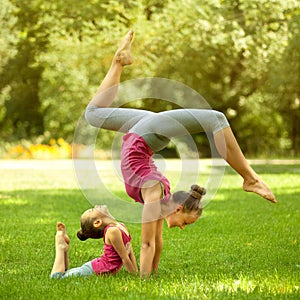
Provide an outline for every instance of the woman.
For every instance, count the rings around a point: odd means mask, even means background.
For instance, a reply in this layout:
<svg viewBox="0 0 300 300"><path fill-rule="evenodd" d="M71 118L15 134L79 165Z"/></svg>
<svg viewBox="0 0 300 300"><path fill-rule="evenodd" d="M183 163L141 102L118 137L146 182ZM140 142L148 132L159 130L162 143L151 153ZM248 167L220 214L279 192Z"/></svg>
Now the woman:
<svg viewBox="0 0 300 300"><path fill-rule="evenodd" d="M182 228L187 224L194 223L200 215L202 210L200 202L201 197L205 190L197 186L193 186L190 193L179 192L180 198L176 193L171 195L169 182L157 169L153 162L152 157L155 152L166 147L172 137L201 132L205 132L213 134L215 144L219 153L229 164L235 170L244 178L243 189L248 192L253 192L276 204L276 199L271 191L250 166L243 155L224 114L213 110L179 109L158 113L142 110L119 108L109 108L116 96L123 67L132 63L131 48L134 33L131 29L124 38L116 52L109 70L102 82L97 92L86 109L86 119L93 126L111 130L124 132L121 156L121 167L127 193L136 201L144 204L142 220L142 244L140 256L140 270L142 278L157 270L162 246L162 231L163 219L166 219L169 227L178 226ZM186 200L191 203L192 210L184 208Z"/></svg>

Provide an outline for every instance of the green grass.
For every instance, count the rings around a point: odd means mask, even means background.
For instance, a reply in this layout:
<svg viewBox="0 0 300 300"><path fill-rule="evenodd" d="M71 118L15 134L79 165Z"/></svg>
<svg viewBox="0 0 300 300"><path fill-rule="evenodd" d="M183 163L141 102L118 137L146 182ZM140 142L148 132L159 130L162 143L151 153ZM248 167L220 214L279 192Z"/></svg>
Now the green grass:
<svg viewBox="0 0 300 300"><path fill-rule="evenodd" d="M32 162L32 169L0 169L0 212L1 220L0 251L0 299L300 299L300 165L258 165L254 167L271 187L278 198L278 204L274 205L255 195L243 192L240 188L242 179L228 168L215 198L206 208L202 216L195 224L188 226L183 230L164 228L164 247L161 259L159 275L145 281L130 275L123 269L115 276L104 277L72 278L61 280L50 280L49 276L54 256L54 238L56 221L60 220L66 223L71 240L70 256L71 266L77 266L99 255L102 250L102 241L92 240L81 242L76 237L76 232L79 228L80 213L90 206L77 185L72 168L57 170L53 166L43 169L35 168L37 162ZM140 243L140 224L128 223L133 239L133 245L138 259ZM112 185L119 196L126 196L121 186L115 186L112 178ZM108 183L111 175L107 171Z"/></svg>

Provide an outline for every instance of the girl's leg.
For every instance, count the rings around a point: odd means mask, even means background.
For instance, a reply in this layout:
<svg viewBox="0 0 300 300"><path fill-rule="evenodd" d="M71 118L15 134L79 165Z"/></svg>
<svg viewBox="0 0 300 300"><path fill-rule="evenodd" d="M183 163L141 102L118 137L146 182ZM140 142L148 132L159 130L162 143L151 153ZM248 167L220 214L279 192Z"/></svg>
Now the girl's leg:
<svg viewBox="0 0 300 300"><path fill-rule="evenodd" d="M68 270L64 273L62 277L64 278L68 277L85 276L90 276L95 274L92 267L91 261L88 262L84 264L80 267L78 267L72 268Z"/></svg>
<svg viewBox="0 0 300 300"><path fill-rule="evenodd" d="M59 222L58 224L57 222L57 230L55 240L55 250L56 250L54 263L52 268L51 275L57 273L64 273L68 266L69 265L68 256L67 252L68 252L70 240L66 233L65 227L63 223Z"/></svg>
<svg viewBox="0 0 300 300"><path fill-rule="evenodd" d="M109 70L95 95L88 105L85 116L89 124L95 127L116 131L127 132L136 123L146 115L155 114L150 112L136 109L113 108L109 108L117 94L123 67L132 63L131 50L131 45L134 33L131 29L124 38L116 52L113 59Z"/></svg>
<svg viewBox="0 0 300 300"><path fill-rule="evenodd" d="M61 230L63 233L66 244L69 246L70 242L70 238L68 236L66 232L66 228L64 224L62 222L58 222L57 225L58 230ZM65 270L68 270L69 268L69 264L68 251L65 251Z"/></svg>

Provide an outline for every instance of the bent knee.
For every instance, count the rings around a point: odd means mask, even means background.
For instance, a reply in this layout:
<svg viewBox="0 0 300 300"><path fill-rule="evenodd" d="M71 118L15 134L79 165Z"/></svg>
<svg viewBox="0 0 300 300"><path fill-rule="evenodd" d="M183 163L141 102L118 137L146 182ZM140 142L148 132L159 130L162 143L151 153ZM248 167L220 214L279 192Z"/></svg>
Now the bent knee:
<svg viewBox="0 0 300 300"><path fill-rule="evenodd" d="M96 108L95 106L89 105L88 105L85 111L85 118L88 123L93 126L95 126L95 123L96 119L94 115L94 111Z"/></svg>
<svg viewBox="0 0 300 300"><path fill-rule="evenodd" d="M215 111L214 109L214 114L217 120L217 122L215 122L215 125L212 131L215 133L229 126L230 126L228 121L224 113L219 111Z"/></svg>

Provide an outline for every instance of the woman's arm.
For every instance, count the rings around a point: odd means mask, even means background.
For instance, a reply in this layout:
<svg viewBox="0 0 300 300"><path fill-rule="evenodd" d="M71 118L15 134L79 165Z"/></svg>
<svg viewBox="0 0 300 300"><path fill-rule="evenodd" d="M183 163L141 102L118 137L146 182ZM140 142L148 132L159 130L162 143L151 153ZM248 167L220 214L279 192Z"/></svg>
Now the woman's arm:
<svg viewBox="0 0 300 300"><path fill-rule="evenodd" d="M152 271L152 267L155 254L155 241L156 223L158 222L149 222L147 223L142 223L142 244L140 254L140 276L143 278L149 276Z"/></svg>
<svg viewBox="0 0 300 300"><path fill-rule="evenodd" d="M162 231L163 223L163 219L162 219L157 222L156 236L155 243L155 253L152 266L152 272L157 273L158 269L158 267L163 246Z"/></svg>
<svg viewBox="0 0 300 300"><path fill-rule="evenodd" d="M148 181L143 187L141 191L144 202L144 205L142 219L142 245L140 255L140 273L141 277L145 277L149 276L153 269L154 262L158 267L159 256L160 258L161 247L157 248L156 241L162 240L161 233L159 239L157 236L159 225L161 222L161 211L160 200L162 195L161 186L159 182L155 181ZM160 252L156 253L157 249Z"/></svg>
<svg viewBox="0 0 300 300"><path fill-rule="evenodd" d="M137 271L136 262L134 265L134 263L129 256L129 255L123 243L122 236L122 235L119 229L114 227L112 227L107 230L106 237L106 243L111 244L114 248L122 260L124 266L129 273L136 273Z"/></svg>

